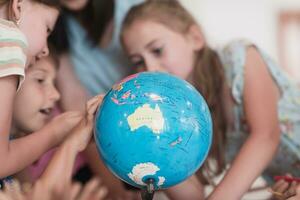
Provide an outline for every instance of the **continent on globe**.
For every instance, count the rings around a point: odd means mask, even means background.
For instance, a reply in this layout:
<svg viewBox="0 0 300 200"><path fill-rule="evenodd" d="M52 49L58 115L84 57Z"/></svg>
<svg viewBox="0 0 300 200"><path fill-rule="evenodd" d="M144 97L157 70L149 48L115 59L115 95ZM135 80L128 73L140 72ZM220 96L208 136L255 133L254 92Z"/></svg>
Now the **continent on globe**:
<svg viewBox="0 0 300 200"><path fill-rule="evenodd" d="M161 170L160 169L159 167L154 164L150 162L146 162L148 163L142 163L135 165L130 173L128 173L128 176L131 180L140 185L147 185L143 182L143 178L147 176L156 175L157 171ZM157 185L159 186L163 185L165 181L165 177L159 176L158 177L158 181Z"/></svg>
<svg viewBox="0 0 300 200"><path fill-rule="evenodd" d="M154 109L149 106L151 105L147 104L144 104L136 109L133 114L129 115L127 119L129 125L131 129L131 131L133 131L143 126L145 126L152 130L154 134L160 134L164 127L164 118L162 113L158 105L156 104Z"/></svg>

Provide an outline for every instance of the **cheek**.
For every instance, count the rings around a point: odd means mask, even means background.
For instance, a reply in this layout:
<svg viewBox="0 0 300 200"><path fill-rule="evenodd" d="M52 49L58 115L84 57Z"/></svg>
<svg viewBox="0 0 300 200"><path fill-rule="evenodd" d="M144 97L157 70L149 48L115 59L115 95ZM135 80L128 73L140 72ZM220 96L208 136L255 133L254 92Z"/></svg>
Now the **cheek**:
<svg viewBox="0 0 300 200"><path fill-rule="evenodd" d="M165 60L167 68L168 71L173 74L178 76L183 79L187 79L189 77L193 70L194 66L194 52L184 46L178 46L173 48L174 52L169 54Z"/></svg>
<svg viewBox="0 0 300 200"><path fill-rule="evenodd" d="M47 35L41 32L39 33L32 33L31 36L28 41L29 44L28 49L28 56L31 57L35 57L42 52L45 45L46 45L46 41Z"/></svg>
<svg viewBox="0 0 300 200"><path fill-rule="evenodd" d="M23 30L28 42L28 46L27 53L28 59L35 57L40 53L41 53L46 44L47 40L47 34L45 28L45 27L40 24L36 24L35 26L31 28L25 27Z"/></svg>

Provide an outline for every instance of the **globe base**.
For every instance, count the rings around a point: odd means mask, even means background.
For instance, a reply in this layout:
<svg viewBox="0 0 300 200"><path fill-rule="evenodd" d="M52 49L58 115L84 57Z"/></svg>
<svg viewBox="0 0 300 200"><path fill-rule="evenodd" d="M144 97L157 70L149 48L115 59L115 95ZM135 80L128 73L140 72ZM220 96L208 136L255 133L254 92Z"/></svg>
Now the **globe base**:
<svg viewBox="0 0 300 200"><path fill-rule="evenodd" d="M145 189L142 189L141 194L142 200L152 200L155 192L154 187L154 179L147 179L146 183L147 185Z"/></svg>

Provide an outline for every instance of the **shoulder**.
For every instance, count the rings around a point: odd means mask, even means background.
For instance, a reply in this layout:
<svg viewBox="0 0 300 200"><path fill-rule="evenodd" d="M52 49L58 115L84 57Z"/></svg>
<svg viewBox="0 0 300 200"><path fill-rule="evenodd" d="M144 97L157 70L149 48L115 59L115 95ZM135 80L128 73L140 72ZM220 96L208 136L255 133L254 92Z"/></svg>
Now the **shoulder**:
<svg viewBox="0 0 300 200"><path fill-rule="evenodd" d="M4 77L12 75L19 75L19 83L18 87L20 86L24 78L25 74L24 70L26 63L26 55L25 53L28 45L27 40L25 36L13 22L4 19L0 19L0 61L1 62L0 67L0 77Z"/></svg>

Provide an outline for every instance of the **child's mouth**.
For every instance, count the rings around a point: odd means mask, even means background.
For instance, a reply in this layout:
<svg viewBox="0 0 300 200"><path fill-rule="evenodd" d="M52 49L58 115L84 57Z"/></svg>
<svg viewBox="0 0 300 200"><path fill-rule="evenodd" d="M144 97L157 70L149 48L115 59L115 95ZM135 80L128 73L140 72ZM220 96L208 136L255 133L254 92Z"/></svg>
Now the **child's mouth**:
<svg viewBox="0 0 300 200"><path fill-rule="evenodd" d="M44 114L45 115L50 116L50 114L51 114L53 109L51 108L47 108L43 109L40 109L40 113Z"/></svg>

